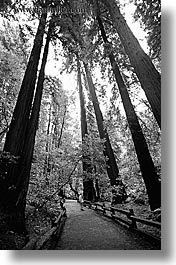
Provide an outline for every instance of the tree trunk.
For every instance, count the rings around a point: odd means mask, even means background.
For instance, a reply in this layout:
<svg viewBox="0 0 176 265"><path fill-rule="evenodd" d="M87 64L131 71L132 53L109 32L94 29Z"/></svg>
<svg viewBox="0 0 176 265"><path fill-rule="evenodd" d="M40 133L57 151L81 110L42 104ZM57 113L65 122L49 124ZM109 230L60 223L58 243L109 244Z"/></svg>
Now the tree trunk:
<svg viewBox="0 0 176 265"><path fill-rule="evenodd" d="M83 186L84 190L83 191L83 195L84 199L88 200L92 200L91 201L95 199L95 191L93 183L93 179L87 179L87 175L93 173L93 169L90 156L88 154L84 154L84 150L83 153L82 159L83 171ZM81 126L82 142L83 146L84 144L85 137L88 133L87 124L87 120L86 113L84 97L83 92L82 82L81 78L80 63L78 57L77 58L77 66L78 76L79 94L80 101L81 117Z"/></svg>
<svg viewBox="0 0 176 265"><path fill-rule="evenodd" d="M161 77L158 71L157 71L148 55L144 52L140 45L138 41L127 24L124 18L121 14L116 0L100 0L107 8L110 14L112 20L122 43L136 74L150 104L154 115L157 122L161 129Z"/></svg>
<svg viewBox="0 0 176 265"><path fill-rule="evenodd" d="M17 175L13 177L17 180L14 184L13 188L9 189L8 190L7 198L8 202L4 200L5 204L4 207L6 208L6 212L12 216L13 216L13 224L12 221L9 225L12 229L17 231L21 231L25 230L25 210L26 198L29 182L30 173L32 161L34 147L35 141L35 137L38 124L40 108L42 96L43 88L44 76L44 72L48 53L50 37L50 28L49 28L45 46L42 61L41 68L39 74L35 95L34 101L30 118L28 118L27 124L27 128L25 136L25 140L23 146L20 159L16 169L14 172Z"/></svg>
<svg viewBox="0 0 176 265"><path fill-rule="evenodd" d="M136 114L132 104L126 87L122 77L114 56L112 52L109 55L110 62L112 67L119 90L122 100L123 104L126 114L129 126L137 155L141 170L142 174L146 187L149 199L149 203L152 211L153 210L161 206L161 188L155 168L151 157L148 148L147 144L140 125ZM109 43L108 42L105 31L100 17L98 16L97 18L103 39L105 43Z"/></svg>
<svg viewBox="0 0 176 265"><path fill-rule="evenodd" d="M8 133L7 133L4 147L4 151L9 152L14 155L19 156L23 147L27 125L27 122L29 118L31 109L35 86L37 75L37 71L41 52L46 21L47 14L44 12L41 17L38 28L35 38L34 43L29 60L22 83L20 91L18 97L9 129Z"/></svg>
<svg viewBox="0 0 176 265"><path fill-rule="evenodd" d="M49 115L48 124L47 128L46 137L46 152L44 164L44 169L43 173L46 179L47 179L47 174L51 173L50 172L50 150L49 137L50 133L51 117L51 111L52 109L51 104L50 102Z"/></svg>
<svg viewBox="0 0 176 265"><path fill-rule="evenodd" d="M45 27L47 14L43 13L40 20L34 43L26 70L18 97L9 129L7 133L3 152L8 152L12 155L18 156L20 157L23 149L27 125L29 119L35 86L37 75L37 71L43 40L44 31ZM17 183L19 178L18 174L16 174L19 164L5 164L5 170L1 171L2 179L1 177L0 194L0 210L3 212L9 213L12 215L9 219L12 226L14 217L13 218L14 205L16 205L17 187ZM21 221L18 222L16 219L16 223Z"/></svg>
<svg viewBox="0 0 176 265"><path fill-rule="evenodd" d="M45 73L45 68L47 60L48 55L50 38L51 32L51 25L50 23L47 36L44 50L43 55L42 62L39 74L36 90L34 101L30 118L27 129L23 151L22 155L20 171L19 172L19 180L18 185L20 193L20 195L18 198L17 205L24 213L26 201L26 197L29 183L30 173L32 163L33 151L34 151L35 139L37 128L39 117L41 103L43 90L43 86Z"/></svg>
<svg viewBox="0 0 176 265"><path fill-rule="evenodd" d="M69 184L70 188L74 193L77 200L78 200L79 196L79 194L76 188L73 188L72 182L70 180Z"/></svg>
<svg viewBox="0 0 176 265"><path fill-rule="evenodd" d="M84 63L85 73L86 71L86 76L90 92L92 99L93 104L97 122L99 134L101 139L105 140L104 147L104 154L106 161L106 167L108 175L111 185L115 185L116 183L116 179L118 179L119 170L117 165L116 162L109 138L108 134L103 124L103 117L101 112L96 94L95 89L90 72L86 63Z"/></svg>
<svg viewBox="0 0 176 265"><path fill-rule="evenodd" d="M99 201L100 199L100 192L98 180L97 178L95 181L96 197L96 201Z"/></svg>
<svg viewBox="0 0 176 265"><path fill-rule="evenodd" d="M60 134L59 136L57 148L59 148L61 144L61 141L64 127L65 121L66 112L67 108L65 104L65 108L62 122Z"/></svg>

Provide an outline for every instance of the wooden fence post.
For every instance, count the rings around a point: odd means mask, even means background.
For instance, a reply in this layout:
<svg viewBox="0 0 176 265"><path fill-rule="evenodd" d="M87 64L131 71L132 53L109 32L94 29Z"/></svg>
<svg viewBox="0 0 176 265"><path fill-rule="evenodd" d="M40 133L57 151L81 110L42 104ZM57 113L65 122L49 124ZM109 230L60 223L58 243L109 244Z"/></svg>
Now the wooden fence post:
<svg viewBox="0 0 176 265"><path fill-rule="evenodd" d="M131 220L131 225L130 225L130 228L137 228L137 225L135 220ZM131 216L134 216L135 215L133 209L129 209L129 217ZM130 218L129 218L130 219Z"/></svg>
<svg viewBox="0 0 176 265"><path fill-rule="evenodd" d="M103 215L105 215L106 211L105 206L106 208L106 206L104 201L102 206L103 210Z"/></svg>
<svg viewBox="0 0 176 265"><path fill-rule="evenodd" d="M115 214L115 210L111 207L111 217L114 218Z"/></svg>

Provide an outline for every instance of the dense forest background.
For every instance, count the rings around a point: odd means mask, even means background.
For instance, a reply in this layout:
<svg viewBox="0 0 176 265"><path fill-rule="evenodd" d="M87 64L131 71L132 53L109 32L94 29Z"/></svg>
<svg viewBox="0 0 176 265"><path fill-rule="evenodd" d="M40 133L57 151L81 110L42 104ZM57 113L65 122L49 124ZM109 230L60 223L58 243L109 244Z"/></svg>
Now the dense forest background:
<svg viewBox="0 0 176 265"><path fill-rule="evenodd" d="M19 232L25 229L25 214L26 204L55 210L63 194L68 198L77 198L78 194L83 191L84 198L88 200L113 201L117 203L136 203L142 205L146 205L153 211L160 208L161 156L160 78L161 50L161 4L159 0L151 1L130 0L120 1L76 1L72 0L64 1L51 0L33 1L22 0L16 1L7 0L0 4L0 111L0 177L1 185L0 206L1 212L9 227Z"/></svg>

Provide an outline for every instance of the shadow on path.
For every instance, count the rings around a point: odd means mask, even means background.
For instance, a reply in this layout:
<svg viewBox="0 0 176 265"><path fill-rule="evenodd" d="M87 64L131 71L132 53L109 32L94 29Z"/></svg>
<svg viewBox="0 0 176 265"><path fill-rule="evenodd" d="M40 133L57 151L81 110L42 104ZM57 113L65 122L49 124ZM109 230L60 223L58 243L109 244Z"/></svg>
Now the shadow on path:
<svg viewBox="0 0 176 265"><path fill-rule="evenodd" d="M80 211L80 205L76 201L70 200L65 203L67 211L67 219L60 239L59 240L55 249L58 250L155 250L160 249L156 247L156 245L152 244L137 234L133 232L105 217L101 216L94 211L90 209L84 207L84 211Z"/></svg>

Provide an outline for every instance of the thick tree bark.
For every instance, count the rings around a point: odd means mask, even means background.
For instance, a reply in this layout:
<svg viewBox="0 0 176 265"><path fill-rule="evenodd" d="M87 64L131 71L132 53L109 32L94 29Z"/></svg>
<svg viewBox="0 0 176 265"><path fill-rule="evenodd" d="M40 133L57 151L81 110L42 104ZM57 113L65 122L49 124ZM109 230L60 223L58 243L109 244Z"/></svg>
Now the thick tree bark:
<svg viewBox="0 0 176 265"><path fill-rule="evenodd" d="M121 14L116 0L100 0L107 8L110 14L112 20L122 43L131 63L144 91L149 102L156 120L161 129L161 77L158 71L157 71L148 55L144 52L136 38L127 24L124 18Z"/></svg>
<svg viewBox="0 0 176 265"><path fill-rule="evenodd" d="M7 189L7 193L4 199L4 208L6 213L13 217L13 223L12 220L9 224L10 228L19 232L25 230L25 210L26 198L29 182L30 172L32 161L34 147L35 141L35 137L38 124L40 108L42 96L44 77L44 72L48 53L50 37L49 30L48 33L44 50L41 67L39 74L35 95L34 101L31 114L27 121L26 120L27 126L23 147L18 165L14 171L13 179L15 179L12 189Z"/></svg>
<svg viewBox="0 0 176 265"><path fill-rule="evenodd" d="M29 183L30 173L32 163L33 151L34 151L35 139L38 123L41 103L43 90L43 86L45 73L45 68L47 60L48 55L50 38L51 30L51 23L49 27L43 54L42 62L40 70L36 89L34 101L30 118L28 124L27 129L22 156L18 174L19 174L19 176L17 186L19 190L19 194L18 199L16 203L17 208L21 209L23 214L25 210L26 198Z"/></svg>
<svg viewBox="0 0 176 265"><path fill-rule="evenodd" d="M82 161L83 169L83 195L84 199L88 200L92 200L91 201L95 199L95 191L93 183L93 179L87 179L86 175L90 173L92 174L93 173L93 169L90 156L83 153ZM77 58L77 65L78 77L79 95L80 100L81 118L81 128L82 140L82 144L84 144L84 141L85 137L88 133L87 125L87 121L85 105L84 97L83 92L82 82L81 78L80 63L78 57ZM85 178L84 176L85 173Z"/></svg>
<svg viewBox="0 0 176 265"><path fill-rule="evenodd" d="M111 52L109 55L109 59L112 67L119 90L122 100L123 104L126 114L133 141L140 166L142 174L146 187L149 199L149 203L152 211L153 210L161 206L161 186L151 157L148 148L146 141L133 106L130 99L128 92L122 77L118 66L115 60L113 53ZM106 44L108 41L101 18L98 16L97 18L103 39Z"/></svg>
<svg viewBox="0 0 176 265"><path fill-rule="evenodd" d="M47 14L43 13L40 20L34 43L29 60L22 83L13 115L9 129L7 133L3 152L8 152L12 155L21 156L24 145L25 136L28 122L31 110L31 108L37 75L37 70L39 62L40 56L43 40L44 31L45 27ZM2 178L0 179L1 183L0 188L0 210L3 212L13 213L13 207L16 203L17 189L17 184L19 177L16 173L19 164L6 164L4 172L1 172Z"/></svg>
<svg viewBox="0 0 176 265"><path fill-rule="evenodd" d="M23 146L27 126L27 122L30 114L32 103L37 75L37 71L41 52L46 21L47 14L43 13L40 20L34 43L29 60L22 83L20 91L18 97L9 129L8 133L7 133L4 147L4 151L9 152L14 155L19 156Z"/></svg>
<svg viewBox="0 0 176 265"><path fill-rule="evenodd" d="M104 147L104 153L105 159L108 158L106 161L106 167L108 175L111 185L115 185L116 183L116 179L118 179L119 170L117 165L113 151L109 138L108 134L103 124L103 118L102 113L100 109L94 86L90 72L86 63L84 63L85 73L86 71L86 76L90 92L92 99L93 104L97 122L100 138L105 140Z"/></svg>

